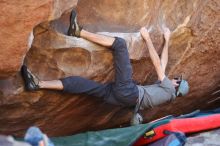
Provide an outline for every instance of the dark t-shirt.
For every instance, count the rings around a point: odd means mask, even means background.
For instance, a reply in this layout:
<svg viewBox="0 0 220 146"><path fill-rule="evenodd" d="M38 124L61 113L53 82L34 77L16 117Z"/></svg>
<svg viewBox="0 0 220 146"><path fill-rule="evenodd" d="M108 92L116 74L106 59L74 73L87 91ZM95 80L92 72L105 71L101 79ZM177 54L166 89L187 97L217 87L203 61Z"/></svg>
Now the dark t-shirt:
<svg viewBox="0 0 220 146"><path fill-rule="evenodd" d="M139 103L143 97L143 100L140 106L140 109L151 108L155 106L159 105L166 102L174 100L176 96L175 93L176 92L174 87L171 81L166 77L165 77L162 82L160 81L152 85L140 86L142 85L137 85L139 92Z"/></svg>

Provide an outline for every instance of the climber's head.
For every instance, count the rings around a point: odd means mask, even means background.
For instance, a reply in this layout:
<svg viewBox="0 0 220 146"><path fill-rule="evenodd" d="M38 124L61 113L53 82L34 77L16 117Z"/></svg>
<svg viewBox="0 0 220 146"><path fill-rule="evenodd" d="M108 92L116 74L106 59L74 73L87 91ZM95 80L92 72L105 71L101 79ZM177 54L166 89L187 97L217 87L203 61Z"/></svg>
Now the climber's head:
<svg viewBox="0 0 220 146"><path fill-rule="evenodd" d="M189 91L189 85L187 81L181 78L183 77L181 76L177 78L174 78L172 81L172 82L174 86L176 89L176 95L179 96L185 96Z"/></svg>

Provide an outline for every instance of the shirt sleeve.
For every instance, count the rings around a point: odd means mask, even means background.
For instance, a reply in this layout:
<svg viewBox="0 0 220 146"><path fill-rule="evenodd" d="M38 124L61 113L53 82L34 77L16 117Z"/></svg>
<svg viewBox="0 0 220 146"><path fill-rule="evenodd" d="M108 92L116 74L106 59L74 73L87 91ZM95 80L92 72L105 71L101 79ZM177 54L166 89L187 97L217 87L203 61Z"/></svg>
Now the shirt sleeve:
<svg viewBox="0 0 220 146"><path fill-rule="evenodd" d="M172 83L172 81L167 77L165 77L161 83L160 86L166 90L170 92L171 92L171 93L173 97L173 100L176 96L175 95L176 90Z"/></svg>
<svg viewBox="0 0 220 146"><path fill-rule="evenodd" d="M161 81L160 86L164 88L173 88L172 82L166 77Z"/></svg>

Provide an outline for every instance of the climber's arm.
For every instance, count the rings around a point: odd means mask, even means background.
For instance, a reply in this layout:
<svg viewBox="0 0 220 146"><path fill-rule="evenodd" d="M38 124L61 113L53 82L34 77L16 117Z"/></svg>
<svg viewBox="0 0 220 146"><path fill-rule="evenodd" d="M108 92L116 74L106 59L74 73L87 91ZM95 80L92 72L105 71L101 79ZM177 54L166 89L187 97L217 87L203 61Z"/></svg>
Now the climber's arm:
<svg viewBox="0 0 220 146"><path fill-rule="evenodd" d="M161 64L164 74L165 72L168 61L168 46L170 35L170 31L167 27L163 27L164 35L165 42L161 56Z"/></svg>
<svg viewBox="0 0 220 146"><path fill-rule="evenodd" d="M143 27L144 28L141 28L140 32L142 36L146 42L147 46L149 51L150 57L155 68L158 76L158 78L161 82L165 77L165 73L162 68L160 59L154 47L150 37L147 29Z"/></svg>
<svg viewBox="0 0 220 146"><path fill-rule="evenodd" d="M163 72L165 72L168 61L168 41L165 41L165 42L161 56L161 64Z"/></svg>

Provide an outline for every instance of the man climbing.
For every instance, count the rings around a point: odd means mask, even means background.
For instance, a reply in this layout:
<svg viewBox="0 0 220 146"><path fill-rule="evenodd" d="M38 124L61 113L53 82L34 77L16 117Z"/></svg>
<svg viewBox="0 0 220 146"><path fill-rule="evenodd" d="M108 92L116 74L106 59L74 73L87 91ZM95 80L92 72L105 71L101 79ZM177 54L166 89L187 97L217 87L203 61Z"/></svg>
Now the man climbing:
<svg viewBox="0 0 220 146"><path fill-rule="evenodd" d="M140 32L143 38L146 42L149 50L150 57L156 70L159 80L156 84L144 86L138 85L135 84L132 79L132 67L130 61L128 52L125 40L121 38L102 35L89 32L81 28L77 23L77 16L75 11L72 11L70 19L70 26L68 31L68 35L82 38L106 47L112 50L113 55L114 59L115 75L115 81L110 83L103 84L77 76L72 76L60 79L61 80L43 81L39 80L28 70L26 66L22 66L21 72L24 80L26 89L30 91L33 91L41 89L48 89L61 90L65 92L70 93L78 94L83 93L89 95L103 98L106 102L117 105L128 106L134 106L138 103L141 109L152 107L171 100L175 99L176 95L179 96L183 96L187 94L189 89L188 83L184 80L177 79L169 80L165 75L165 71L168 60L168 44L170 36L170 32L168 28L164 27L164 33L165 43L163 51L161 57L161 61L156 51L151 40L147 29L141 28Z"/></svg>

